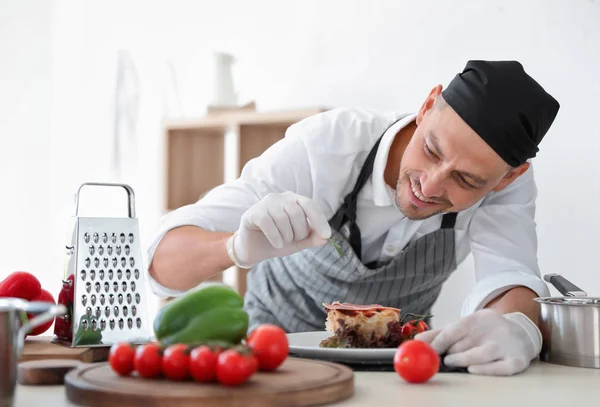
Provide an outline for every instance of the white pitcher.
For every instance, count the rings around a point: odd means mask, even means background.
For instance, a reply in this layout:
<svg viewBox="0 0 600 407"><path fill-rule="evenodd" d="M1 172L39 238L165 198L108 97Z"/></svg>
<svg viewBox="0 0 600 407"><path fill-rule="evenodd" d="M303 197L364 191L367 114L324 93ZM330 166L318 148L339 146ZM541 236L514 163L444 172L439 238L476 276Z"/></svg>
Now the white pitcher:
<svg viewBox="0 0 600 407"><path fill-rule="evenodd" d="M212 75L212 93L209 105L214 106L219 106L223 107L228 106L235 106L238 101L238 96L235 89L232 71L232 67L235 62L235 58L231 55L223 52L212 52L212 59L213 70Z"/></svg>

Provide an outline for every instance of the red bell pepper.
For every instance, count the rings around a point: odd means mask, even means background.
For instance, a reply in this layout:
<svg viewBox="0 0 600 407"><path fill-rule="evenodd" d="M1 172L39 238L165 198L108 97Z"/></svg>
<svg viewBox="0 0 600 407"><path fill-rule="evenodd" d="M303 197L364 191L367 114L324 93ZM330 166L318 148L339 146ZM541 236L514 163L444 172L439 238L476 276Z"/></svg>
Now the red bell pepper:
<svg viewBox="0 0 600 407"><path fill-rule="evenodd" d="M39 296L41 291L41 283L33 274L23 271L17 271L12 273L0 283L0 297L11 297L24 299L30 301Z"/></svg>
<svg viewBox="0 0 600 407"><path fill-rule="evenodd" d="M74 295L74 275L72 274L68 276L67 280L63 280L62 287L58 297L58 304L64 305L67 309L67 313L63 316L56 317L54 327L54 333L59 340L72 342L72 314Z"/></svg>
<svg viewBox="0 0 600 407"><path fill-rule="evenodd" d="M44 289L42 289L37 297L33 298L32 301L51 302L52 304L56 304L55 300L51 293ZM39 335L46 332L51 326L55 319L51 319L45 323L34 328L28 335L33 336ZM31 314L26 315L30 319L36 316Z"/></svg>
<svg viewBox="0 0 600 407"><path fill-rule="evenodd" d="M0 297L6 297L19 298L28 301L42 301L55 303L53 296L47 291L42 289L40 281L31 273L23 271L17 271L12 273L0 283ZM54 321L51 320L33 329L31 333L25 335L26 338L29 335L38 335L48 330ZM21 313L22 323L26 323L28 318L32 318L36 315Z"/></svg>

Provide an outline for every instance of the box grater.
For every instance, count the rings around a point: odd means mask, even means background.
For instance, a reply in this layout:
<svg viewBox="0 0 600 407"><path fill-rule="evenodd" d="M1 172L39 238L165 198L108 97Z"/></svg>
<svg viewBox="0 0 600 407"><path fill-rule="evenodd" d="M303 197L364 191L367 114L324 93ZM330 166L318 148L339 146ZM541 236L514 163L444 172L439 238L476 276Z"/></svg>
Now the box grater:
<svg viewBox="0 0 600 407"><path fill-rule="evenodd" d="M70 319L72 336L71 347L109 346L119 342L144 343L151 340L151 328L149 324L145 291L145 277L142 260L138 221L135 217L135 202L133 189L125 184L87 182L80 185L75 196L75 214L72 220L72 232L70 242L67 246L66 276L74 275L73 307ZM119 218L103 217L79 217L79 196L84 186L122 187L126 190L128 197L128 217Z"/></svg>

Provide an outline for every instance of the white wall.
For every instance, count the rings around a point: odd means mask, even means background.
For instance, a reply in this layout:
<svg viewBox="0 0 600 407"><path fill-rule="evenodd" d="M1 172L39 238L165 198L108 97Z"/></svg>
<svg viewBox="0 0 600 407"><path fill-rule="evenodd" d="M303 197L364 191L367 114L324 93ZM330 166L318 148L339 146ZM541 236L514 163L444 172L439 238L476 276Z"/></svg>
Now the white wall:
<svg viewBox="0 0 600 407"><path fill-rule="evenodd" d="M52 61L54 1L0 1L0 186L1 190L0 207L0 280L10 272L17 270L27 270L38 276L44 286L57 293L60 287L56 278L52 278L54 263L49 257L54 249L62 254L62 245L56 246L52 238L53 212L48 203L53 192L49 183L52 158L48 153L51 148L51 114L53 94L53 72Z"/></svg>
<svg viewBox="0 0 600 407"><path fill-rule="evenodd" d="M330 1L308 0L301 2L256 1L229 1L209 2L185 1L154 2L132 1L79 2L72 0L56 0L54 34L54 88L45 90L42 97L54 103L52 140L53 210L47 214L57 217L54 230L43 230L34 243L49 259L57 248L42 244L58 234L61 216L66 213L75 184L92 177L111 179L109 163L112 132L112 102L117 48L129 49L137 65L142 94L138 135L139 166L123 176L136 189L139 217L144 237L150 233L162 211L164 169L160 118L171 109L165 106L164 92L168 85L167 58L174 58L178 71L188 66L193 74L183 84L187 102L183 109L202 115L208 89L205 53L213 48L233 52L238 58L238 85L244 99L255 99L260 110L276 110L317 105L330 107L353 105L374 109L408 111L417 109L431 88L439 83L445 85L464 65L467 59L517 59L561 102L561 110L534 163L539 187L537 220L539 228L539 257L542 273L561 272L594 295L600 295L599 262L595 254L600 241L596 235L600 222L596 207L600 197L600 173L595 164L600 153L600 117L597 113L600 87L600 3L588 0L468 1ZM472 264L469 258L449 281L434 311L439 325L456 318L463 296L474 285ZM0 271L12 267L19 261L26 264L25 231L13 217L8 230L22 240L4 240L12 254L8 263L0 258ZM13 197L7 210L28 208L41 218L42 207L24 195ZM39 27L32 15L19 15L30 26ZM27 126L28 141L40 132ZM93 154L85 154L87 142L93 143ZM28 229L35 226L33 219L22 220ZM59 268L54 262L47 267L55 274ZM46 114L40 106L36 123ZM24 84L32 76L21 76Z"/></svg>

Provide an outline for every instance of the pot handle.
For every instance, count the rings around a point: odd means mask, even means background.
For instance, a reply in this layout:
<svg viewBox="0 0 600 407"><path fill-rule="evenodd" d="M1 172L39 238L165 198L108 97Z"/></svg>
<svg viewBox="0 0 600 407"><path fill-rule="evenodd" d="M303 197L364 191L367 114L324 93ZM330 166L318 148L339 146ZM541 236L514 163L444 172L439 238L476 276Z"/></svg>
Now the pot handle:
<svg viewBox="0 0 600 407"><path fill-rule="evenodd" d="M28 321L19 329L18 346L18 354L20 354L23 347L25 334L34 328L58 316L66 315L67 311L65 306L61 304L55 305L49 302L37 301L33 301L31 302L24 302L18 305L19 310L31 314L40 314Z"/></svg>
<svg viewBox="0 0 600 407"><path fill-rule="evenodd" d="M562 294L569 297L583 297L587 296L587 293L577 286L562 276L558 274L553 273L544 275L544 280L550 283Z"/></svg>

